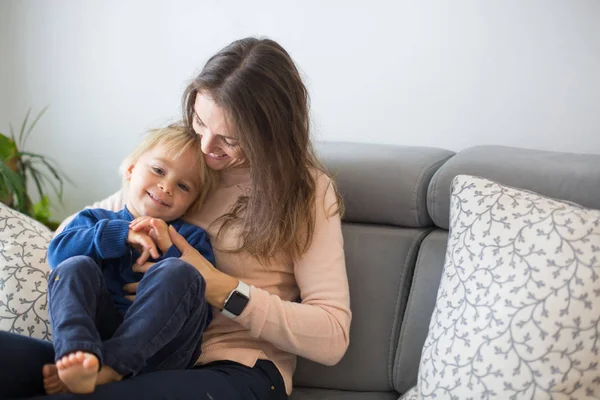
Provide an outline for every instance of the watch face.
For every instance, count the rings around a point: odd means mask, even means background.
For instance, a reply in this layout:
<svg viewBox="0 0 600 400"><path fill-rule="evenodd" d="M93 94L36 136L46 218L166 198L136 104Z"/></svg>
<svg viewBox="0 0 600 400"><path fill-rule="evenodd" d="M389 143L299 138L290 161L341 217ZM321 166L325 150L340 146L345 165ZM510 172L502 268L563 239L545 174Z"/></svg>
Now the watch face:
<svg viewBox="0 0 600 400"><path fill-rule="evenodd" d="M247 304L249 299L242 294L238 292L234 292L230 298L225 306L226 310L237 316L239 316L244 309Z"/></svg>

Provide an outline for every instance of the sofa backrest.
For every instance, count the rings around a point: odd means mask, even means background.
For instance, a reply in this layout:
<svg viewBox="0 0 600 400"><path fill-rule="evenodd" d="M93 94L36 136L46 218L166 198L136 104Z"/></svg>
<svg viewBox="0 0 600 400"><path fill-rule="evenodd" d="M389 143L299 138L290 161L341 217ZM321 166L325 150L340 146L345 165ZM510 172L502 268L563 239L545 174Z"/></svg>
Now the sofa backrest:
<svg viewBox="0 0 600 400"><path fill-rule="evenodd" d="M600 209L600 155L563 153L499 146L477 146L462 151L443 165L432 178L428 190L428 211L435 224L440 228L448 229L450 202L450 184L456 175L463 174L479 176L510 186L528 190L553 198L571 201L586 207Z"/></svg>
<svg viewBox="0 0 600 400"><path fill-rule="evenodd" d="M338 182L346 207L343 230L353 318L350 336L350 346L343 360L334 367L326 367L300 359L294 379L297 386L364 391L393 391L393 365L402 318L407 301L419 245L432 228L433 224L427 212L427 187L433 175L441 165L453 155L449 150L373 145L364 146L350 143L322 143L317 150Z"/></svg>
<svg viewBox="0 0 600 400"><path fill-rule="evenodd" d="M467 149L455 154L447 150L432 148L330 142L318 144L318 153L337 180L346 205L343 229L353 317L348 351L340 363L333 367L325 367L299 358L295 379L296 386L357 391L396 392L403 393L416 383L421 350L426 337L442 271L446 248L449 213L450 183L457 174L468 174L480 176L505 184L534 191L544 195L569 200L588 207L600 209L600 155L580 155L494 146L483 146Z"/></svg>
<svg viewBox="0 0 600 400"><path fill-rule="evenodd" d="M415 269L411 290L403 322L394 365L395 388L399 393L403 393L416 384L421 351L427 335L442 273L448 235L451 181L458 175L465 174L480 176L507 185L532 191L551 197L571 201L590 208L600 209L600 155L562 153L498 146L478 146L461 151L442 165L434 175L429 185L427 199L429 214L437 228L428 235L422 243Z"/></svg>

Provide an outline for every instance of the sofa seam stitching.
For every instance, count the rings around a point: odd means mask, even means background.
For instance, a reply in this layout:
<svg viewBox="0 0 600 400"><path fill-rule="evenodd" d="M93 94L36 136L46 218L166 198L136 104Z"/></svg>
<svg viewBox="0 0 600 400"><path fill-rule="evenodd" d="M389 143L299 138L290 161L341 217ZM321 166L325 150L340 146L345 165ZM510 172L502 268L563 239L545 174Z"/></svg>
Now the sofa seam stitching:
<svg viewBox="0 0 600 400"><path fill-rule="evenodd" d="M394 376L393 372L394 368L394 364L396 359L395 354L391 354L395 351L394 343L394 337L395 327L398 326L398 339L400 339L400 334L402 327L402 321L399 321L398 315L399 311L398 309L401 301L401 287L405 280L408 269L407 266L412 252L415 248L419 247L425 237L429 234L430 230L426 230L415 237L412 242L408 250L407 255L405 258L403 272L399 283L398 292L395 309L391 335L390 335L388 351L388 385L392 388L394 388ZM407 303L410 296L410 288L412 288L412 279L411 281L411 285L409 289L409 295L407 298ZM417 257L418 259L418 251L416 251ZM402 319L404 321L404 314Z"/></svg>
<svg viewBox="0 0 600 400"><path fill-rule="evenodd" d="M405 331L406 327L405 322L408 316L412 313L409 306L413 297L413 293L412 289L414 286L414 284L419 276L421 271L416 268L421 258L421 252L419 252L416 260L415 261L415 271L413 275L413 279L411 281L411 287L407 301L407 305L406 309L407 311L403 317L403 319L398 340L398 347L399 351L397 353L393 364L398 365L402 353L402 348L404 348L400 344L404 342L402 333ZM434 228L430 228L423 237L420 243L419 247L421 247L426 238L430 236L436 229ZM393 390L397 390L396 382L394 382Z"/></svg>

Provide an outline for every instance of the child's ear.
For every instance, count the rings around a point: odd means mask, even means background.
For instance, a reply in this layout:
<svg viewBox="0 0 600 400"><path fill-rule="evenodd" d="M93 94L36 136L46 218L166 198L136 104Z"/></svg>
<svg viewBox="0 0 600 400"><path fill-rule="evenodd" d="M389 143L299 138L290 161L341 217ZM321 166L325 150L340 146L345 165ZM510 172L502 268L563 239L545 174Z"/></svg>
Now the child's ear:
<svg viewBox="0 0 600 400"><path fill-rule="evenodd" d="M130 165L125 172L124 175L125 180L130 181L131 179L132 173L134 166L135 165Z"/></svg>

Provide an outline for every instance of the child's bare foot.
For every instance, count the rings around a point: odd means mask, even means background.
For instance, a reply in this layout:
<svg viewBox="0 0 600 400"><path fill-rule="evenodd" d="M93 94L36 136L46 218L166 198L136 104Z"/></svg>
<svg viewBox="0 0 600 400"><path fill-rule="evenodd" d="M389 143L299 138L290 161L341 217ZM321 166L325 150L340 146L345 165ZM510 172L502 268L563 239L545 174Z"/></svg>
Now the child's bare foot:
<svg viewBox="0 0 600 400"><path fill-rule="evenodd" d="M92 393L95 389L99 366L98 358L94 354L80 351L68 354L57 361L56 366L58 370L58 376L71 393Z"/></svg>
<svg viewBox="0 0 600 400"><path fill-rule="evenodd" d="M123 377L113 369L107 365L103 365L100 371L97 376L96 382L96 386L104 384L118 381L122 380Z"/></svg>
<svg viewBox="0 0 600 400"><path fill-rule="evenodd" d="M59 377L57 368L55 364L48 364L44 366L42 371L44 380L44 387L46 394L50 395L68 391L66 385L61 381Z"/></svg>

